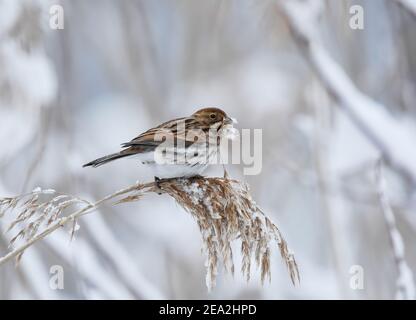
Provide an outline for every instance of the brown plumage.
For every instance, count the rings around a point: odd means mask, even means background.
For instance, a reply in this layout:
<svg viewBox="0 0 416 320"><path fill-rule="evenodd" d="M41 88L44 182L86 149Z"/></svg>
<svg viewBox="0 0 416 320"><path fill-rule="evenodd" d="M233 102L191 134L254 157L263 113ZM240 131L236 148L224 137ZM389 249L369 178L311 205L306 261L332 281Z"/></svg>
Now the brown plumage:
<svg viewBox="0 0 416 320"><path fill-rule="evenodd" d="M175 146L181 138L186 148L192 145L195 141L195 136L191 136L192 140L187 140L187 133L191 130L203 130L199 135L203 134L206 135L210 129L220 130L224 125L233 123L233 120L227 116L225 112L218 108L209 107L199 110L190 116L174 119L163 123L155 127L150 129L136 137L130 141L121 145L124 149L122 151L99 158L88 163L83 166L84 167L90 166L97 167L117 159L125 157L153 152L165 140L157 139L157 137L163 136L164 132L173 134L174 136Z"/></svg>

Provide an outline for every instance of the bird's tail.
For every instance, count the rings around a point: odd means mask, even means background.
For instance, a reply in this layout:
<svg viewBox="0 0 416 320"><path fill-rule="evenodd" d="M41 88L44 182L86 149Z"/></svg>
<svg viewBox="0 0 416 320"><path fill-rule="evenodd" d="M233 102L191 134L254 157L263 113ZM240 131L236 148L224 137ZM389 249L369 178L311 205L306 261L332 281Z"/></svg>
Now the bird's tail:
<svg viewBox="0 0 416 320"><path fill-rule="evenodd" d="M88 163L83 165L83 167L89 167L87 166L97 167L107 163L114 160L128 156L132 155L132 153L126 153L118 152L120 153L116 153L105 156L92 161Z"/></svg>

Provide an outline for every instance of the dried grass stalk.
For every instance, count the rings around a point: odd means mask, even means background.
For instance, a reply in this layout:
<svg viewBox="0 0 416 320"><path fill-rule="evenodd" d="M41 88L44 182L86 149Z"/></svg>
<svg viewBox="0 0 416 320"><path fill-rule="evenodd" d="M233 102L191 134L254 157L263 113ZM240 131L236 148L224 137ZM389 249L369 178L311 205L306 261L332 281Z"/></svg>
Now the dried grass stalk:
<svg viewBox="0 0 416 320"><path fill-rule="evenodd" d="M24 243L29 243L38 237L41 229L47 229L55 223L60 221L63 215L67 210L77 206L92 206L90 202L71 195L60 194L51 189L42 189L38 187L31 192L14 197L4 198L0 198L0 218L8 211L15 211L16 215L5 232L12 232L17 229L9 242L9 247L13 248L14 244L20 240ZM75 217L70 231L72 239L78 226ZM16 255L16 263L18 263L24 251L23 250Z"/></svg>
<svg viewBox="0 0 416 320"><path fill-rule="evenodd" d="M160 180L157 184L154 182L142 184L138 183L132 186L107 196L94 203L72 196L57 193L53 190L43 190L39 188L30 193L14 197L0 199L0 217L7 212L14 211L16 216L7 230L18 229L10 241L11 247L20 239L21 244L0 259L0 265L14 258L18 261L25 250L34 243L66 224L71 225L71 239L78 227L77 221L81 216L91 212L111 200L116 199L115 204L138 201L143 196L149 193L166 193L194 217L199 227L202 237L207 269L206 284L209 289L215 286L219 262L223 264L225 271L234 274L233 252L231 246L232 241L237 239L241 240L242 266L241 271L248 281L250 277L251 265L253 256L261 272L261 278L262 284L266 278L271 279L270 264L270 242L276 241L282 258L286 265L293 284L299 281L299 274L296 262L277 226L266 216L252 199L246 184L226 177L222 178L212 178L196 177ZM82 207L71 214L64 215L73 206Z"/></svg>

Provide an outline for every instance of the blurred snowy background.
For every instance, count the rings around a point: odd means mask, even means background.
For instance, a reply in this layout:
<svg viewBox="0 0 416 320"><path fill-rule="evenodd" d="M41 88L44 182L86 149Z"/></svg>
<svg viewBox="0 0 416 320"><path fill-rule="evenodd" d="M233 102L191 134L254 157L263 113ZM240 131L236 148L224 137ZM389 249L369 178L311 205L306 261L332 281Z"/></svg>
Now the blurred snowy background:
<svg viewBox="0 0 416 320"><path fill-rule="evenodd" d="M399 284L412 292L413 278L402 276L392 243L377 193L374 168L381 151L329 94L297 46L276 1L232 0L224 1L154 0L74 0L68 1L0 0L0 196L19 194L41 186L93 200L140 180L147 181L154 178L133 160L123 160L95 169L83 169L81 164L118 149L120 145L151 126L175 117L189 115L201 106L218 106L239 120L238 128L263 128L263 171L257 176L242 176L242 166L230 165L226 168L232 177L247 181L257 202L280 227L297 258L301 275L301 285L293 288L276 249L272 257L272 282L261 287L257 270L248 284L237 270L235 277L219 274L217 288L208 294L205 285L205 270L199 231L191 217L166 196L150 196L136 203L106 207L79 220L80 228L73 243L64 229L56 232L26 251L18 269L10 263L0 266L0 299L170 298L175 299L218 298L227 299L306 299L368 299L395 298ZM400 1L312 1L314 11L313 22L322 45L361 91L381 104L369 110L362 104L364 126L369 123L383 138L402 136L415 143L407 144L399 138L386 144L395 147L387 153L407 163L416 163L416 15ZM416 191L413 177L393 164L384 169L388 196L405 249L405 262L416 273ZM51 30L49 9L54 3L65 8L64 30ZM50 267L58 264L64 268L64 290L52 290L49 285ZM364 8L364 30L350 29L350 7L357 4ZM351 281L355 265L363 268L363 288L355 291ZM0 256L6 254L9 235L0 234ZM212 175L223 175L220 167L208 171ZM239 270L238 245L235 249L235 259Z"/></svg>

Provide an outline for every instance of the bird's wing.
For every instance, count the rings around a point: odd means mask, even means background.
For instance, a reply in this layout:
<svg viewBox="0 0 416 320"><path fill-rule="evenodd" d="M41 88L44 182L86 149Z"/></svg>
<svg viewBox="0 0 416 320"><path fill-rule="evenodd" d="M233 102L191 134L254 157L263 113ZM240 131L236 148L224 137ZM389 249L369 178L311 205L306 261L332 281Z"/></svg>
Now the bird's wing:
<svg viewBox="0 0 416 320"><path fill-rule="evenodd" d="M176 144L182 139L185 143L186 147L192 144L197 140L194 135L187 135L189 129L194 127L195 123L195 119L191 118L184 117L171 120L163 123L156 127L150 129L136 137L129 142L121 144L123 148L133 147L141 147L140 149L146 152L148 151L152 151L162 143L168 138L173 139L172 141Z"/></svg>

